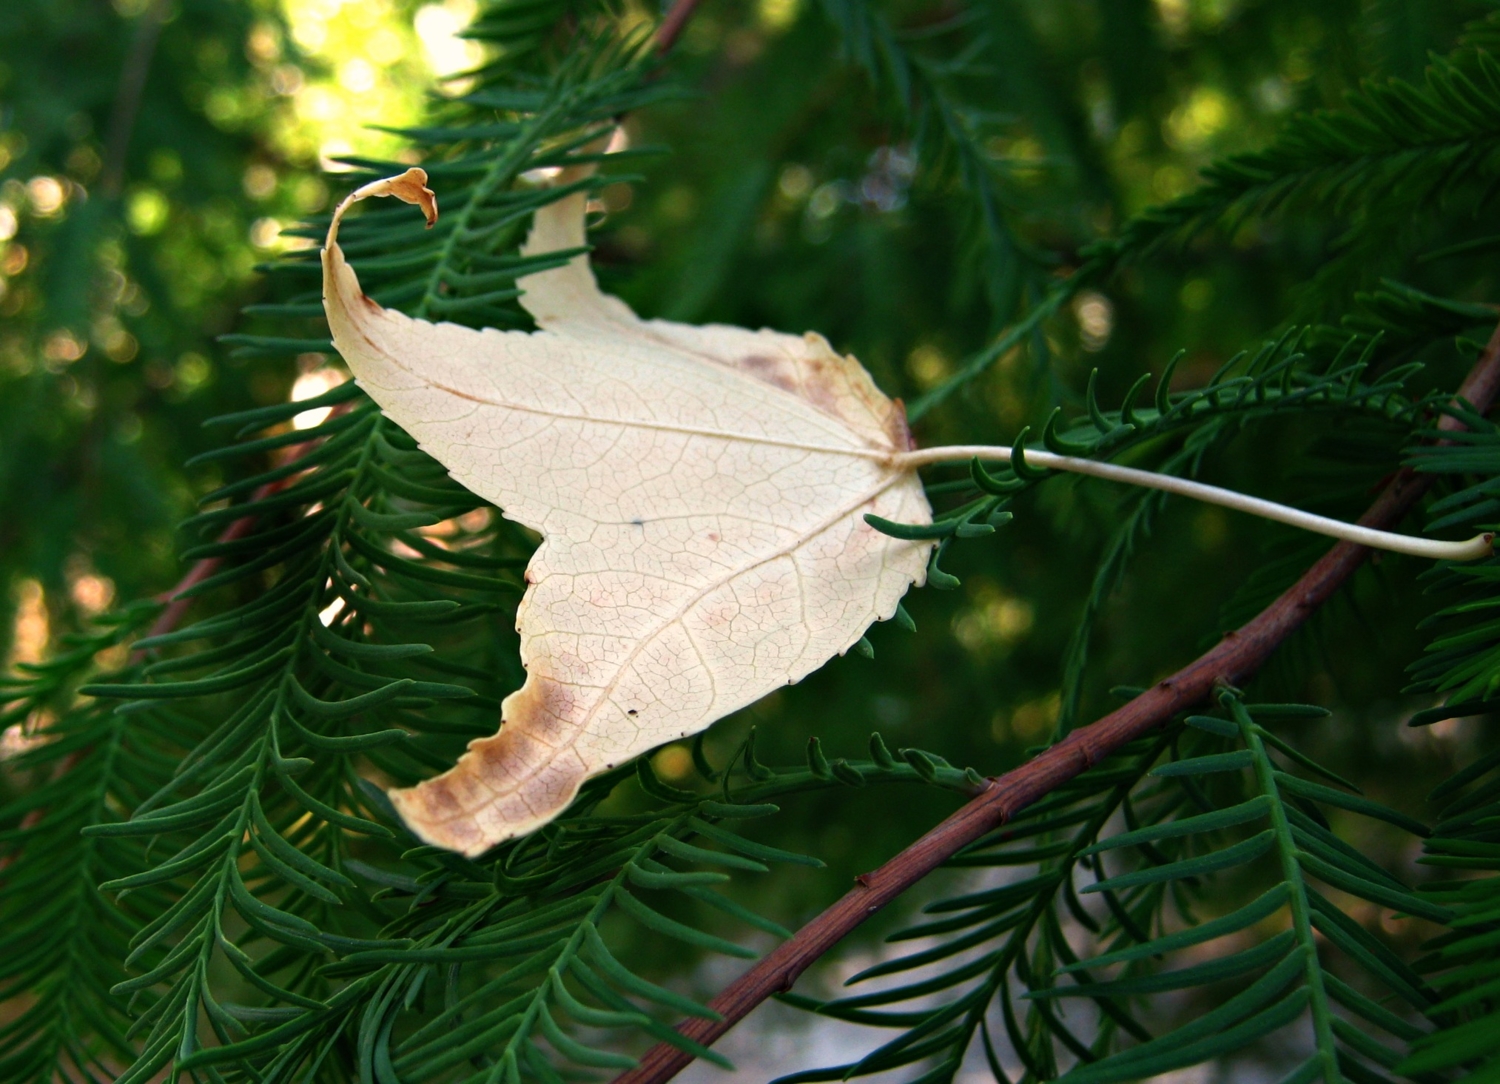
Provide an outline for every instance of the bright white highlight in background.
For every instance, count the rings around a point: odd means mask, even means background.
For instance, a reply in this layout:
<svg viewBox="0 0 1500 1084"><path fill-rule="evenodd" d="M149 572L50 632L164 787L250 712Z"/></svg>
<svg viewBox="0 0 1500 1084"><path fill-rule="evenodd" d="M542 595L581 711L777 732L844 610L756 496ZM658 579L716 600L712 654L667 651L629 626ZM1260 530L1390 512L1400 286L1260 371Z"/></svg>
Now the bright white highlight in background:
<svg viewBox="0 0 1500 1084"><path fill-rule="evenodd" d="M473 19L476 8L474 0L448 0L441 4L430 4L419 9L415 16L414 27L421 41L430 67L440 77L452 75L476 66L483 58L483 48L476 42L466 40L457 36Z"/></svg>
<svg viewBox="0 0 1500 1084"><path fill-rule="evenodd" d="M298 402L316 397L345 382L348 378L346 374L327 367L321 367L301 374L294 383L291 393L291 401ZM293 428L300 430L312 428L322 423L331 413L331 407L322 407L303 411L293 417Z"/></svg>

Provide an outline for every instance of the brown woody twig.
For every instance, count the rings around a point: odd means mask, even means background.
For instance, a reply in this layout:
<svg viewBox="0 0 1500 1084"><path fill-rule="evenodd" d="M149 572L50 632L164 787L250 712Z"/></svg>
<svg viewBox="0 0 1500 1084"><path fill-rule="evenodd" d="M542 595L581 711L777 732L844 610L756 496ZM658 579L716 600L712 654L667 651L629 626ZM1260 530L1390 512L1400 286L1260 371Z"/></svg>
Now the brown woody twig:
<svg viewBox="0 0 1500 1084"><path fill-rule="evenodd" d="M215 573L223 562L223 557L204 557L195 562L184 576L169 590L158 597L158 601L167 604L147 631L146 638L162 635L175 629L193 601L193 596L186 595L189 590ZM244 537L250 533L259 518L254 514L247 514L231 522L215 540L219 543L227 543ZM254 504L286 488L297 476L293 476L262 484L252 492L248 503ZM146 653L138 649L131 656L131 662L142 662Z"/></svg>
<svg viewBox="0 0 1500 1084"><path fill-rule="evenodd" d="M127 154L154 53L171 5L168 0L154 0L139 18L135 37L122 67L106 139L104 162L101 174L101 190L108 199L119 197L124 184Z"/></svg>
<svg viewBox="0 0 1500 1084"><path fill-rule="evenodd" d="M1367 548L1340 541L1269 607L1205 654L1116 711L1071 734L1024 765L989 782L988 788L876 871L859 877L853 889L743 974L710 1003L722 1020L694 1019L679 1027L678 1032L704 1046L712 1044L768 997L790 989L800 975L860 923L955 854L1123 746L1208 698L1216 686L1244 684L1317 607L1329 599L1365 560ZM1409 513L1431 485L1434 477L1402 468L1358 523L1377 528L1393 528ZM1500 330L1498 326L1457 395L1485 414L1500 392ZM649 1049L637 1067L616 1077L612 1084L664 1084L690 1063L693 1056L665 1042ZM1444 414L1438 428L1450 432L1462 429L1461 423Z"/></svg>
<svg viewBox="0 0 1500 1084"><path fill-rule="evenodd" d="M664 18L657 32L655 50L658 56L665 56L672 49L702 0L677 0Z"/></svg>

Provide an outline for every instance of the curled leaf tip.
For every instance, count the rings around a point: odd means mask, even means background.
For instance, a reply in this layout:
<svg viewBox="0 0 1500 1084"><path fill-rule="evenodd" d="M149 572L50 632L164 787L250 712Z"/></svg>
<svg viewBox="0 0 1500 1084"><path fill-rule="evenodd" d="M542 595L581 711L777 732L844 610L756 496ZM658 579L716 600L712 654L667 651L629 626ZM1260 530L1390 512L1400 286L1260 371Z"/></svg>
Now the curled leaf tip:
<svg viewBox="0 0 1500 1084"><path fill-rule="evenodd" d="M369 194L392 195L403 201L420 207L426 219L426 224L429 229L435 224L438 218L438 210L434 192L427 185L428 176L422 168L412 167L400 176L375 183L386 186L384 191Z"/></svg>
<svg viewBox="0 0 1500 1084"><path fill-rule="evenodd" d="M419 206L425 216L427 228L431 228L439 218L435 194L427 185L428 177L425 170L414 166L399 176L377 180L361 186L344 199L335 210L330 225L325 247L329 248L336 247L339 226L346 211L355 203L371 197L382 196L393 196L407 203Z"/></svg>
<svg viewBox="0 0 1500 1084"><path fill-rule="evenodd" d="M407 203L419 206L425 215L429 228L435 224L438 214L435 194L427 185L428 177L424 169L413 167L401 175L371 182L357 189L340 207L340 212L352 203L374 196L393 196Z"/></svg>

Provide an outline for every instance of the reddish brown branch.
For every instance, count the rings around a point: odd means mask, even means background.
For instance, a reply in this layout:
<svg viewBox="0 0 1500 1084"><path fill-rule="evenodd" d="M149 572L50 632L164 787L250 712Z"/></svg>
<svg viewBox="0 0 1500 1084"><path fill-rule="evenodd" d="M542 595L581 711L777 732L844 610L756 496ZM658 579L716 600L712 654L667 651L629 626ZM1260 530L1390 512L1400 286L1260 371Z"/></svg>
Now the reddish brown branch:
<svg viewBox="0 0 1500 1084"><path fill-rule="evenodd" d="M655 49L658 56L664 56L670 52L698 7L701 0L677 0L664 18L657 33Z"/></svg>
<svg viewBox="0 0 1500 1084"><path fill-rule="evenodd" d="M120 195L125 178L126 158L154 53L171 5L167 0L155 0L140 16L135 38L122 67L106 141L100 188L107 198L114 199Z"/></svg>
<svg viewBox="0 0 1500 1084"><path fill-rule="evenodd" d="M200 558L172 588L157 598L167 604L147 631L146 638L162 635L175 629L194 599L186 594L189 590L213 575L223 563L223 557ZM250 533L259 518L254 514L247 514L231 522L215 540L219 543L227 543L244 537ZM264 484L253 491L248 503L254 504L286 488L296 475ZM132 654L132 662L143 661L144 653L138 650Z"/></svg>
<svg viewBox="0 0 1500 1084"><path fill-rule="evenodd" d="M710 1004L723 1018L720 1022L694 1018L678 1030L700 1044L711 1045L770 995L790 989L798 977L856 926L956 853L1123 746L1207 699L1217 684L1239 685L1249 679L1318 606L1327 601L1364 561L1368 549L1340 541L1267 609L1198 659L1116 711L1071 734L1024 765L992 781L986 790L877 870L860 877L852 890L732 983ZM1414 507L1432 483L1432 476L1402 469L1358 522L1377 528L1394 528ZM1484 414L1500 393L1500 331L1499 327L1457 394ZM662 1042L647 1052L638 1067L617 1077L612 1084L663 1084L691 1062L693 1056ZM1446 414L1438 424L1448 432L1463 427Z"/></svg>
<svg viewBox="0 0 1500 1084"><path fill-rule="evenodd" d="M148 639L174 630L193 601L193 596L184 597L188 591L214 574L223 563L223 557L208 557L197 560L178 583L157 598L167 604L146 633ZM259 518L253 514L248 514L233 521L215 540L219 543L227 543L244 537L250 533ZM289 484L292 479L280 479L255 488L248 503L254 504L278 492ZM142 661L146 654L138 649L132 655L132 662Z"/></svg>

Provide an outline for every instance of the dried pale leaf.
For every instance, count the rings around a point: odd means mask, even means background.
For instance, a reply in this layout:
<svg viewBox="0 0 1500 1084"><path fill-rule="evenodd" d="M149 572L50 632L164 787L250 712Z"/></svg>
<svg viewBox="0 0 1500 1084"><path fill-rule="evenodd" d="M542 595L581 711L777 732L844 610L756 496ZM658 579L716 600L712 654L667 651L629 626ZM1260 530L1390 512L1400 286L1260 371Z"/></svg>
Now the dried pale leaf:
<svg viewBox="0 0 1500 1084"><path fill-rule="evenodd" d="M571 802L583 780L664 742L695 733L780 686L797 681L858 641L871 622L891 617L910 584L923 580L931 543L894 540L868 527L865 513L906 522L930 522L931 511L913 469L893 459L912 447L902 407L881 394L855 358L838 356L822 337L640 320L625 304L600 292L586 258L522 279L523 303L541 329L535 333L483 331L413 319L367 299L336 242L337 216L323 253L325 305L335 344L363 388L461 483L544 537L529 566L517 622L527 682L503 702L499 734L475 741L453 770L390 796L410 827L426 841L471 855L544 824ZM586 197L580 192L540 210L525 252L540 253L583 246ZM421 170L368 186L344 202L387 193L430 207Z"/></svg>

